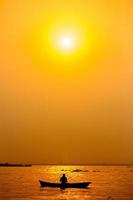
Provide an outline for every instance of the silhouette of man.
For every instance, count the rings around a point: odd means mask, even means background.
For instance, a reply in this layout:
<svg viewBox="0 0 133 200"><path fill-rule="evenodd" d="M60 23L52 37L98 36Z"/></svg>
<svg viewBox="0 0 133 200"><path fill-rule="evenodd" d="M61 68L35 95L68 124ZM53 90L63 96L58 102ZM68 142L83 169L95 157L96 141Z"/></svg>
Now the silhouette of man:
<svg viewBox="0 0 133 200"><path fill-rule="evenodd" d="M67 177L65 175L64 173L60 179L60 182L63 184L67 183Z"/></svg>

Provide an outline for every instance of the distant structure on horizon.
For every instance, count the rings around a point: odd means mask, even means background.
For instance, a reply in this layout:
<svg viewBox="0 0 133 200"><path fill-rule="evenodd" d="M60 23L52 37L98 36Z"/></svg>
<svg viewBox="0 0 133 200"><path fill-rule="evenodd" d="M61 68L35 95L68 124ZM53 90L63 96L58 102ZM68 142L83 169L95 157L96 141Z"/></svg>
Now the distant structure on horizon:
<svg viewBox="0 0 133 200"><path fill-rule="evenodd" d="M6 163L0 163L0 167L31 167L33 165L29 164L20 164Z"/></svg>

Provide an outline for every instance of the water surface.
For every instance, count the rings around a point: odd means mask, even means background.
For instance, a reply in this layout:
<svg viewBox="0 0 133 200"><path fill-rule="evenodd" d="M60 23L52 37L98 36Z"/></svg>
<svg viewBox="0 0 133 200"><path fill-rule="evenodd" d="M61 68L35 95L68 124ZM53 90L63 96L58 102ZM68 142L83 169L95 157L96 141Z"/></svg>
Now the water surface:
<svg viewBox="0 0 133 200"><path fill-rule="evenodd" d="M0 200L133 200L133 166L33 166L31 167L0 167ZM88 189L69 189L61 190L57 188L40 188L38 179L54 182L58 182L59 178L64 172L66 174L70 182L91 181L92 183Z"/></svg>

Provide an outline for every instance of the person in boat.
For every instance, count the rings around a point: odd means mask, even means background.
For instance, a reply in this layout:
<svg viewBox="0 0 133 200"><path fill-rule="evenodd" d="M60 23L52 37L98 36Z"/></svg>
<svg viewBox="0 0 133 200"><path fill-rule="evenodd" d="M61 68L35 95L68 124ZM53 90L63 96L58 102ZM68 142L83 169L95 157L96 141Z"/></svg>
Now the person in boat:
<svg viewBox="0 0 133 200"><path fill-rule="evenodd" d="M67 178L65 174L64 173L60 179L60 182L63 184L67 183Z"/></svg>

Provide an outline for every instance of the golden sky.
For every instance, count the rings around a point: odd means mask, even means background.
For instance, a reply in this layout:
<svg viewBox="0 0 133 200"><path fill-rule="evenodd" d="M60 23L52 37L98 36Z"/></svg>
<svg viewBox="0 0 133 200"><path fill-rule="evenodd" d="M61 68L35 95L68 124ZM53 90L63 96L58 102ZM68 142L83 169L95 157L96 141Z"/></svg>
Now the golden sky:
<svg viewBox="0 0 133 200"><path fill-rule="evenodd" d="M102 163L133 163L133 125L132 121L133 117L133 38L133 4L131 0L115 0L109 1L101 0L70 0L65 1L59 0L51 0L47 1L41 0L1 0L0 3L0 162L20 162L43 163L73 164Z"/></svg>

